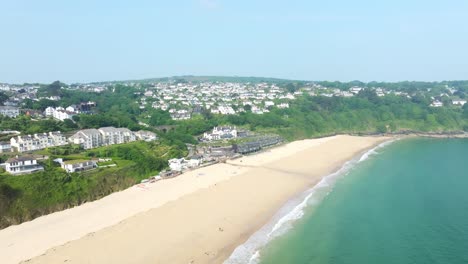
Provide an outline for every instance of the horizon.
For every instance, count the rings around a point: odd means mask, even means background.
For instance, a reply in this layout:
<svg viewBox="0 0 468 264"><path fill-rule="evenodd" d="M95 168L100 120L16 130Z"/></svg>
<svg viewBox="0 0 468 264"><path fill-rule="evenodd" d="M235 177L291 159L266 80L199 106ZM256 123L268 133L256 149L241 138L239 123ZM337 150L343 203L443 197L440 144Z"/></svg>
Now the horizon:
<svg viewBox="0 0 468 264"><path fill-rule="evenodd" d="M15 83L11 82L7 82L0 80L0 84L16 85L37 84L43 85L50 84L54 82L58 81L67 85L82 84L105 83L109 83L120 82L125 83L130 82L155 81L166 78L170 79L197 78L241 78L239 79L248 78L252 78L273 80L295 82L312 82L316 83L323 82L334 82L343 83L360 82L365 84L376 83L402 83L406 82L415 83L433 83L456 82L468 82L468 79L439 80L435 81L410 80L388 81L379 81L373 80L369 81L355 80L344 81L336 80L316 80L292 79L275 77L267 76L258 76L220 75L175 75L171 76L154 77L138 79L112 80L93 81L85 82L67 82L63 80L57 79L47 82L39 82L35 81L29 82L19 82Z"/></svg>
<svg viewBox="0 0 468 264"><path fill-rule="evenodd" d="M280 79L301 80L322 80L346 82L357 80L364 82L390 82L413 81L436 82L467 79L464 69L468 68L468 55L465 51L468 41L468 19L465 15L468 5L466 1L454 0L444 2L415 0L410 3L400 0L389 3L375 3L368 0L349 2L318 3L302 0L287 3L282 1L238 1L234 3L223 0L188 0L177 3L164 3L141 0L130 3L122 1L98 1L85 0L78 3L49 0L39 2L27 1L0 3L4 16L0 30L4 40L0 44L0 81L7 83L49 83L58 80L68 83L83 83L149 79L170 76L273 76Z"/></svg>

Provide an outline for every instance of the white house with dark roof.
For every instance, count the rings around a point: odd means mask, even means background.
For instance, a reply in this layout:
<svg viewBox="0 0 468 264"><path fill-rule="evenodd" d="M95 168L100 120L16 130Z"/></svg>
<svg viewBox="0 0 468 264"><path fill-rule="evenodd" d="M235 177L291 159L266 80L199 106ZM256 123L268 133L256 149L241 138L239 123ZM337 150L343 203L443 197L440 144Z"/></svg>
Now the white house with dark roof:
<svg viewBox="0 0 468 264"><path fill-rule="evenodd" d="M36 159L35 158L26 156L20 157L16 156L18 157L8 159L5 163L6 168L5 166L7 172L14 175L26 174L45 170L42 166L38 164Z"/></svg>

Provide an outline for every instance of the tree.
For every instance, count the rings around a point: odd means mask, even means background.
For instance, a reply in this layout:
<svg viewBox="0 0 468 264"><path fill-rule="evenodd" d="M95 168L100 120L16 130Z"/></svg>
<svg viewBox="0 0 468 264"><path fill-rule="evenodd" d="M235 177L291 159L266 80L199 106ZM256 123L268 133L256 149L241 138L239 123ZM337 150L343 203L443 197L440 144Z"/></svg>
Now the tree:
<svg viewBox="0 0 468 264"><path fill-rule="evenodd" d="M9 99L8 95L4 94L6 93L0 91L0 105L4 104L3 103Z"/></svg>
<svg viewBox="0 0 468 264"><path fill-rule="evenodd" d="M289 83L285 85L285 87L288 92L292 93L296 92L299 88L297 84Z"/></svg>
<svg viewBox="0 0 468 264"><path fill-rule="evenodd" d="M167 111L163 111L163 110L158 109L152 111L151 116L149 120L149 124L153 126L166 125L173 123L170 115Z"/></svg>
<svg viewBox="0 0 468 264"><path fill-rule="evenodd" d="M56 81L46 86L41 88L39 91L42 95L43 94L47 96L62 96L63 94L63 92L62 87L66 87L67 85L58 81Z"/></svg>

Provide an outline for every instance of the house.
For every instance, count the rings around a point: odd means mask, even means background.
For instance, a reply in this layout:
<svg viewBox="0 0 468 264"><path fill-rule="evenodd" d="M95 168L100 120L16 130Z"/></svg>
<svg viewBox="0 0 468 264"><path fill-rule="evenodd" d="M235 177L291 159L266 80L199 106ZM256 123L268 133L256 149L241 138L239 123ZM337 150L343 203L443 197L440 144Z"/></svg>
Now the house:
<svg viewBox="0 0 468 264"><path fill-rule="evenodd" d="M16 175L31 173L44 170L44 168L38 164L36 159L32 157L28 157L26 156L20 157L16 156L15 158L11 158L6 161L5 163L6 167L6 171L11 174Z"/></svg>
<svg viewBox="0 0 468 264"><path fill-rule="evenodd" d="M106 145L120 144L135 141L136 137L134 133L128 129L126 128L104 127L98 129L98 131L102 134L103 144Z"/></svg>
<svg viewBox="0 0 468 264"><path fill-rule="evenodd" d="M85 129L77 132L72 136L69 138L69 142L74 144L78 144L79 145L85 149L89 149L98 147L103 145L103 138L101 133L96 129Z"/></svg>
<svg viewBox="0 0 468 264"><path fill-rule="evenodd" d="M210 141L214 140L227 139L237 138L237 129L234 127L229 127L231 126L227 127L214 127L211 133L204 133L203 138L204 139Z"/></svg>
<svg viewBox="0 0 468 264"><path fill-rule="evenodd" d="M54 111L55 113L55 108L51 107L47 107L44 112L45 116L49 117L53 117Z"/></svg>
<svg viewBox="0 0 468 264"><path fill-rule="evenodd" d="M289 108L289 104L287 103L282 103L277 106L277 107L281 109Z"/></svg>
<svg viewBox="0 0 468 264"><path fill-rule="evenodd" d="M198 156L192 156L188 162L188 167L193 168L200 166L203 161L203 158L204 157L196 155Z"/></svg>
<svg viewBox="0 0 468 264"><path fill-rule="evenodd" d="M40 142L36 140L35 139L32 135L25 135L23 136L12 137L10 140L11 148L18 152L22 152L38 150L42 148L39 146Z"/></svg>
<svg viewBox="0 0 468 264"><path fill-rule="evenodd" d="M54 132L49 132L48 135L50 139L52 145L55 146L59 146L66 145L68 144L67 139L60 131L56 131Z"/></svg>
<svg viewBox="0 0 468 264"><path fill-rule="evenodd" d="M158 139L157 134L149 131L141 130L136 132L135 131L135 135L138 140L143 140L148 142L151 141L157 140Z"/></svg>
<svg viewBox="0 0 468 264"><path fill-rule="evenodd" d="M185 160L184 158L178 159L175 158L173 159L168 160L169 166L173 171L182 171Z"/></svg>
<svg viewBox="0 0 468 264"><path fill-rule="evenodd" d="M75 114L77 113L64 110L56 110L54 113L53 117L56 119L63 121L66 119L72 119Z"/></svg>
<svg viewBox="0 0 468 264"><path fill-rule="evenodd" d="M348 90L352 93L357 94L363 89L360 87L358 87L354 86L356 87L352 87Z"/></svg>
<svg viewBox="0 0 468 264"><path fill-rule="evenodd" d="M443 105L443 103L439 101L436 100L432 102L430 106L433 107L442 107Z"/></svg>
<svg viewBox="0 0 468 264"><path fill-rule="evenodd" d="M66 109L62 107L52 108L54 107L47 107L44 112L44 114L48 117L52 117L59 120L63 121L66 119L72 119L74 115L78 114L79 113L77 110L76 106L70 106L66 108Z"/></svg>
<svg viewBox="0 0 468 264"><path fill-rule="evenodd" d="M10 152L11 150L11 146L10 142L0 142L0 153Z"/></svg>
<svg viewBox="0 0 468 264"><path fill-rule="evenodd" d="M135 141L138 139L137 134L133 132L126 128L103 127L98 129L86 129L78 131L74 135L69 138L69 142L75 144L81 145L85 149L89 149L98 147L102 146L118 144L126 143ZM156 137L154 133L147 131L145 131L149 133L142 133L149 138Z"/></svg>
<svg viewBox="0 0 468 264"><path fill-rule="evenodd" d="M62 135L60 131L55 131L57 132L52 132L39 134L20 136L14 137L10 139L10 144L12 149L16 151L21 152L33 151L43 149L50 147L62 146L68 144L65 136Z"/></svg>
<svg viewBox="0 0 468 264"><path fill-rule="evenodd" d="M116 128L123 137L124 141L123 143L132 142L137 140L135 133L130 130L126 128Z"/></svg>
<svg viewBox="0 0 468 264"><path fill-rule="evenodd" d="M452 100L452 104L455 105L463 106L465 105L467 101L465 100Z"/></svg>
<svg viewBox="0 0 468 264"><path fill-rule="evenodd" d="M63 169L70 173L81 171L89 170L97 167L97 165L96 161L92 160L83 161L77 160L68 160L70 161L65 161L61 163L61 165L62 169Z"/></svg>
<svg viewBox="0 0 468 264"><path fill-rule="evenodd" d="M20 113L19 109L18 107L8 106L0 106L0 115L7 116L11 118L16 118Z"/></svg>

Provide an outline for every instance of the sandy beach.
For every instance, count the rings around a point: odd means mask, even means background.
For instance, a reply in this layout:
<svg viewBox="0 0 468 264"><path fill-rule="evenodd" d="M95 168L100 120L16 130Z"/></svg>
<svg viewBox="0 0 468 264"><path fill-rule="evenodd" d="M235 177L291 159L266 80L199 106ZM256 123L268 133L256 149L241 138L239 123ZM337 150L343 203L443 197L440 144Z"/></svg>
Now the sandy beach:
<svg viewBox="0 0 468 264"><path fill-rule="evenodd" d="M335 136L325 138L297 141L250 156L195 170L185 173L179 177L150 184L142 184L77 207L38 218L32 221L0 230L0 263L6 264L24 262L30 263L214 263L222 263L236 247L246 241L250 235L263 226L287 200L316 184L322 177L335 171L345 162L362 152L390 138L387 137L369 137Z"/></svg>

